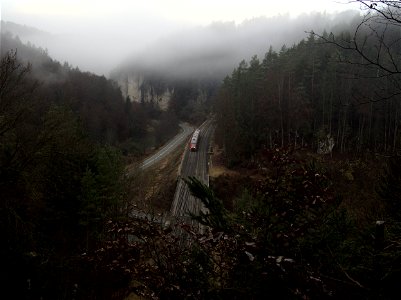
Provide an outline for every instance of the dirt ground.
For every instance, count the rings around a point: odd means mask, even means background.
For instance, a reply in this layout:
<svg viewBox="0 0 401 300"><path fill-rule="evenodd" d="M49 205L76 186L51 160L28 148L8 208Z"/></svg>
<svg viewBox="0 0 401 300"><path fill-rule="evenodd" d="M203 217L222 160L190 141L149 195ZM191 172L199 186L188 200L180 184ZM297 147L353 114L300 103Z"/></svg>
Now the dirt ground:
<svg viewBox="0 0 401 300"><path fill-rule="evenodd" d="M225 165L223 153L223 149L218 147L218 145L214 143L212 143L212 147L213 151L211 157L210 156L209 176L213 178L216 178L222 175L238 175L238 172L228 169Z"/></svg>
<svg viewBox="0 0 401 300"><path fill-rule="evenodd" d="M139 171L133 174L131 178L132 182L131 186L130 197L135 206L145 211L151 211L155 213L162 213L170 210L171 203L174 196L179 167L184 149L184 144L177 147L175 151L168 155L165 158L148 169Z"/></svg>
<svg viewBox="0 0 401 300"><path fill-rule="evenodd" d="M135 206L146 211L151 211L155 213L162 213L170 210L171 203L175 193L176 183L179 172L180 163L186 147L186 142L177 147L175 151L159 162L145 170L132 174L132 181L131 198ZM213 143L212 146L213 151L210 158L210 163L209 174L212 180L222 175L239 175L238 171L230 170L224 166L223 150Z"/></svg>

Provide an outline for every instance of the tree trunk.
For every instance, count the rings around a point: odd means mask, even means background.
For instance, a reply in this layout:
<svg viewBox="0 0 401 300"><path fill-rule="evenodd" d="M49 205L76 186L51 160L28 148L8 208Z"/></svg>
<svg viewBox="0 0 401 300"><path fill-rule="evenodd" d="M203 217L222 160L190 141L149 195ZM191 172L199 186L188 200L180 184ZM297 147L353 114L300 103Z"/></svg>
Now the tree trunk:
<svg viewBox="0 0 401 300"><path fill-rule="evenodd" d="M281 82L279 82L278 89L278 95L279 105L280 117L281 135L281 147L285 146L284 145L284 133L283 116L282 108L281 89Z"/></svg>

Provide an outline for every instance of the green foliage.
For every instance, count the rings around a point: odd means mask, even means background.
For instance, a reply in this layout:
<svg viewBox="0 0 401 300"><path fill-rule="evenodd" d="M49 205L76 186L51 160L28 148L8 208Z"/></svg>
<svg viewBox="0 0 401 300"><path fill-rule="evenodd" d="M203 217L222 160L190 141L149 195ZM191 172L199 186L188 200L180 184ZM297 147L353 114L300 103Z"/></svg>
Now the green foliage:
<svg viewBox="0 0 401 300"><path fill-rule="evenodd" d="M378 188L378 192L381 197L385 200L387 207L386 207L389 214L393 218L398 221L401 221L401 159L398 155L390 158L387 165L381 178L380 186Z"/></svg>
<svg viewBox="0 0 401 300"><path fill-rule="evenodd" d="M97 188L97 182L95 176L89 168L87 168L81 179L82 189L82 206L80 214L81 214L83 218L80 223L85 226L89 226L93 222L97 222L101 220L99 217L101 208L100 203L100 197L99 192L100 192Z"/></svg>
<svg viewBox="0 0 401 300"><path fill-rule="evenodd" d="M193 218L205 226L209 226L218 230L223 230L227 229L228 223L228 215L221 201L214 196L213 192L209 189L197 179L194 177L189 177L188 179L184 179L188 186L194 196L200 199L207 209L207 212L200 211L198 216L192 215Z"/></svg>
<svg viewBox="0 0 401 300"><path fill-rule="evenodd" d="M53 105L69 108L79 119L81 125L92 142L117 146L130 138L136 141L145 135L150 117L154 114L154 109L150 110L148 106L142 106L138 103L132 103L123 98L120 89L115 82L107 79L103 76L99 76L72 68L67 64L62 65L50 57L47 52L33 46L24 44L19 40L7 34L1 33L2 45L2 57L7 58L7 49L18 49L18 60L15 60L15 64L30 63L26 68L32 71L28 77L25 76L23 80L30 81L17 89L12 84L18 81L12 80L4 86L2 93L5 94L11 92L10 96L20 100L20 113L29 111L28 99L23 97L25 92L32 91L33 87L36 87L35 97L38 104L46 106ZM17 76L16 72L12 74L8 70L12 68L10 63L7 68L2 69L2 83L5 75ZM1 94L4 104L8 103L7 96ZM14 117L23 117L15 111Z"/></svg>
<svg viewBox="0 0 401 300"><path fill-rule="evenodd" d="M41 91L29 72L29 68L18 62L15 53L10 52L1 60L0 145L0 232L6 242L0 250L1 264L0 280L8 287L3 293L11 292L16 298L50 298L59 297L70 298L74 284L80 270L74 257L84 250L94 248L103 232L104 221L106 217L118 218L120 214L120 202L123 194L122 163L119 152L110 147L104 148L94 145L85 133L76 115L71 109L59 104L40 100Z"/></svg>
<svg viewBox="0 0 401 300"><path fill-rule="evenodd" d="M273 148L277 146L306 147L317 149L319 140L322 136L330 135L334 142L334 151L343 152L359 152L367 150L393 152L400 147L397 121L401 108L397 96L399 92L397 86L400 78L387 80L379 76L375 68L366 68L360 64L356 54L336 47L310 34L309 38L289 48L283 47L280 52L276 52L271 48L260 63L257 57L252 57L249 63L242 61L229 77L225 79L216 98L215 110L217 123L216 136L218 143L223 146L228 160L231 164L238 164L245 160L251 160L257 151L266 147ZM373 49L374 42L368 38L366 49Z"/></svg>
<svg viewBox="0 0 401 300"><path fill-rule="evenodd" d="M158 147L162 145L168 141L170 139L177 133L179 128L178 125L178 120L176 116L172 113L170 112L166 112L161 115L160 120L155 129L155 141L156 147Z"/></svg>
<svg viewBox="0 0 401 300"><path fill-rule="evenodd" d="M188 178L186 182L194 196L200 199L206 209L192 218L204 225L202 233L197 232L198 225L176 224L166 228L154 221L137 219L130 222L113 223L106 242L99 250L86 256L90 263L88 270L104 275L97 284L109 288L117 277L120 283L133 279L130 290L137 294L158 299L184 298L199 299L264 299L268 294L277 299L395 299L400 273L400 225L395 222L386 222L382 239L375 224L365 225L357 224L345 208L340 198L334 196L335 186L320 162L299 160L299 156L287 149L277 148L259 153L257 163L258 169L256 178L236 200L232 211L227 210L211 189L194 178Z"/></svg>
<svg viewBox="0 0 401 300"><path fill-rule="evenodd" d="M202 249L208 253L216 271L208 275L219 283L211 288L221 297L240 298L246 297L260 298L267 293L283 299L294 298L321 298L393 299L391 295L397 288L395 281L400 278L399 267L400 260L399 239L394 235L400 229L395 223L387 225L384 243L379 249L375 240L379 238L375 226L361 229L341 205L341 200L332 196L332 185L323 169L314 161L309 163L295 159L291 153L281 148L261 153L261 170L271 169L265 178L257 183L256 193L245 192L236 201L233 213L224 212L216 203L220 203L206 186L192 179L190 186L191 190L209 210L206 219L214 221L205 222L205 214L201 213L196 219L209 225L214 234L208 238L207 234L199 240ZM229 213L230 221L221 226L217 219L226 220ZM223 270L218 268L222 265L227 267Z"/></svg>
<svg viewBox="0 0 401 300"><path fill-rule="evenodd" d="M211 100L219 84L216 80L209 79L189 79L171 83L174 88L172 96L169 102L169 111L174 113L179 119L193 123L201 123L207 116L210 111Z"/></svg>

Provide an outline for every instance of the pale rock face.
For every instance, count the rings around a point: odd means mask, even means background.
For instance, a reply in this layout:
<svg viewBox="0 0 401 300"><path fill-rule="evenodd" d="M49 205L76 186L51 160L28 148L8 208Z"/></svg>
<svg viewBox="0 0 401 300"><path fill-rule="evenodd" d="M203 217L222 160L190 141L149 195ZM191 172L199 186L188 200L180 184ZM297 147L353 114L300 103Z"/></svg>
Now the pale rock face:
<svg viewBox="0 0 401 300"><path fill-rule="evenodd" d="M127 78L123 79L121 83L123 94L125 91L125 97L129 95L132 101L140 102L141 100L141 87L144 81L144 77L140 75L135 75L137 76L127 76Z"/></svg>
<svg viewBox="0 0 401 300"><path fill-rule="evenodd" d="M131 101L140 102L142 101L147 102L153 102L159 105L160 109L167 110L170 100L174 90L167 87L162 92L158 91L150 84L145 82L145 78L143 75L135 74L129 74L127 75L122 75L118 78L117 82L121 89L121 91L125 99L128 95L131 99Z"/></svg>
<svg viewBox="0 0 401 300"><path fill-rule="evenodd" d="M128 96L130 97L131 101L153 103L159 106L161 110L167 110L172 97L174 93L174 87L169 84L166 78L155 77L155 79L146 78L143 74L133 73L123 73L114 77L121 89L124 99ZM199 87L198 88L196 98L188 100L194 105L202 105L208 98L207 91Z"/></svg>
<svg viewBox="0 0 401 300"><path fill-rule="evenodd" d="M162 110L167 110L170 100L174 91L174 90L167 89L158 99L158 103L159 105Z"/></svg>

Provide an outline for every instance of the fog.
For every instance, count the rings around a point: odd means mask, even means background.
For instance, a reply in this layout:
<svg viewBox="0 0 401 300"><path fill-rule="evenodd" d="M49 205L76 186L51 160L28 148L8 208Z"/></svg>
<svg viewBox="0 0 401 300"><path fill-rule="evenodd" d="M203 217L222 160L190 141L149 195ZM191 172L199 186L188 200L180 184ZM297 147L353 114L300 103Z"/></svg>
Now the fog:
<svg viewBox="0 0 401 300"><path fill-rule="evenodd" d="M221 78L232 71L237 66L241 60L249 60L256 54L261 61L271 46L278 53L283 46L290 47L303 39L307 39L310 31L321 32L325 31L337 33L359 22L359 11L346 11L338 14L316 13L304 14L295 18L285 15L267 18L261 17L247 20L238 25L233 22L215 22L209 25L190 29L159 40L140 53L136 53L125 60L116 68L115 73L122 71L126 73L159 74L172 78L207 77Z"/></svg>
<svg viewBox="0 0 401 300"><path fill-rule="evenodd" d="M337 14L333 12L357 7L329 0L321 1L301 1L290 0L283 4L277 2L252 0L244 1L206 1L176 0L162 1L158 0L140 1L117 0L113 1L41 0L30 1L24 0L3 0L1 14L2 20L29 26L21 30L13 29L22 41L29 42L48 50L50 56L62 62L66 62L83 70L108 76L113 69L132 68L154 72L172 72L179 76L187 76L191 74L225 73L242 59L248 59L254 54L262 56L271 45L278 51L283 44L289 46L306 37L305 31L313 29L318 32L324 29L329 31L337 25L351 22L353 13L343 13ZM12 28L8 22L5 27ZM328 12L316 13L315 10Z"/></svg>
<svg viewBox="0 0 401 300"><path fill-rule="evenodd" d="M151 44L154 40L170 34L175 31L180 29L178 25L170 23L163 24L161 20L137 20L138 24L130 26L145 27L141 30L131 31L129 27L124 32L119 29L115 31L115 27L106 27L101 30L90 26L83 26L75 30L62 33L58 33L51 30L53 28L43 29L32 28L29 23L23 23L25 30L20 30L9 21L2 25L2 31L10 30L13 34L18 36L25 43L29 42L37 46L48 50L49 56L62 62L67 62L73 66L77 66L84 71L89 71L101 75L108 75L111 69L115 68L124 58L137 52L141 49ZM163 31L154 30L162 26Z"/></svg>

